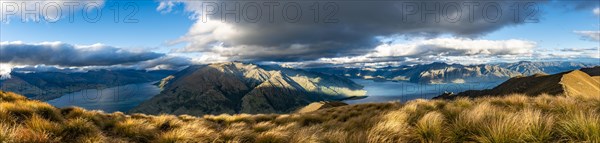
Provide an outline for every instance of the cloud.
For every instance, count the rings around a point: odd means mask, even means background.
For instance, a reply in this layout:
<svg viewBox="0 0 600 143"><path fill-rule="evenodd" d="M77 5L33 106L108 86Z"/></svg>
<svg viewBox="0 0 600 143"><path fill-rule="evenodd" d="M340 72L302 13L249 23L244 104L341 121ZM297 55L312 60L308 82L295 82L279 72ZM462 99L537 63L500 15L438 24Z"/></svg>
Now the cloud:
<svg viewBox="0 0 600 143"><path fill-rule="evenodd" d="M573 32L581 36L582 38L582 39L594 41L600 41L600 31L575 31Z"/></svg>
<svg viewBox="0 0 600 143"><path fill-rule="evenodd" d="M21 65L19 66L13 66L11 70L12 70L12 72L26 73L41 72L61 72L68 73L79 72L83 72L88 71L85 69L90 67L61 67L57 66L39 65Z"/></svg>
<svg viewBox="0 0 600 143"><path fill-rule="evenodd" d="M575 0L571 1L559 0L554 0L550 2L555 5L553 6L558 6L558 7L567 11L580 10L586 11L591 9L598 8L596 7L600 6L600 2L593 0Z"/></svg>
<svg viewBox="0 0 600 143"><path fill-rule="evenodd" d="M135 51L130 51L100 44L88 45L74 45L58 42L46 42L34 44L28 44L21 42L2 42L0 45L0 63L9 63L13 65L37 65L41 64L59 66L106 66L124 64L133 64L137 62L145 61L155 59L164 56L164 54L151 52Z"/></svg>
<svg viewBox="0 0 600 143"><path fill-rule="evenodd" d="M181 57L173 56L165 56L159 58L146 61L139 62L134 64L122 65L117 65L95 66L66 66L44 65L25 65L13 66L9 65L1 68L6 68L8 72L6 73L15 72L27 73L34 72L63 72L67 73L78 72L85 72L91 70L106 69L115 70L124 69L147 70L179 70L193 64L189 59ZM9 74L6 75L10 76Z"/></svg>
<svg viewBox="0 0 600 143"><path fill-rule="evenodd" d="M593 9L593 13L598 16L600 16L600 7L596 7L598 8Z"/></svg>
<svg viewBox="0 0 600 143"><path fill-rule="evenodd" d="M463 38L436 38L434 39L428 39L414 40L401 43L393 43L378 45L373 51L363 55L350 57L324 58L319 59L315 62L334 64L355 64L370 63L389 64L389 62L401 62L410 64L421 63L427 63L439 61L446 62L469 63L482 63L489 62L495 59L509 58L528 57L532 56L534 48L536 48L537 43L529 41L519 40L478 40Z"/></svg>
<svg viewBox="0 0 600 143"><path fill-rule="evenodd" d="M599 59L600 61L600 47L596 47L592 48L568 48L558 49L558 51L550 51L552 52L547 54L550 55L555 58L561 58L565 59L570 58L568 59L587 58L596 59L596 62L597 64Z"/></svg>
<svg viewBox="0 0 600 143"><path fill-rule="evenodd" d="M10 72L11 74L11 68L12 66L8 64L1 64L0 62L0 80L11 78Z"/></svg>
<svg viewBox="0 0 600 143"><path fill-rule="evenodd" d="M136 65L133 66L138 69L153 70L165 70L180 69L187 66L194 64L190 59L182 57L174 56L166 56L159 58L142 62Z"/></svg>
<svg viewBox="0 0 600 143"><path fill-rule="evenodd" d="M368 67L392 66L416 64L422 64L436 62L467 64L480 64L492 62L513 62L525 60L537 60L534 58L548 58L549 56L536 53L537 43L530 41L512 39L508 40L483 40L464 38L436 38L432 39L416 39L400 42L387 43L377 46L373 51L360 56L351 56L331 58L322 58L313 61L297 62L283 62L283 64L299 67L321 67L325 66Z"/></svg>
<svg viewBox="0 0 600 143"><path fill-rule="evenodd" d="M104 69L125 69L148 70L180 70L190 65L199 64L190 58L177 55L141 51L127 50L99 44L87 45L75 45L58 42L45 42L32 44L17 41L13 42L0 42L0 80L10 78L10 72L83 72L91 70Z"/></svg>
<svg viewBox="0 0 600 143"><path fill-rule="evenodd" d="M512 40L482 40L459 38L438 38L434 39L426 39L407 41L399 43L393 43L383 44L379 46L373 51L360 56L352 56L332 58L322 58L314 61L294 62L279 62L279 64L287 65L293 67L323 67L334 66L357 67L374 67L395 66L417 64L425 64L435 62L466 64L479 64L505 62L532 61L564 61L568 60L597 61L600 57L600 52L598 47L590 48L579 48L543 49L538 48L537 43L530 41L510 39Z"/></svg>
<svg viewBox="0 0 600 143"><path fill-rule="evenodd" d="M562 48L564 49L559 49L560 51L565 52L581 52L592 51L596 51L599 49L597 48Z"/></svg>
<svg viewBox="0 0 600 143"><path fill-rule="evenodd" d="M517 55L530 54L532 50L536 46L535 42L519 40L479 40L455 38L438 38L436 39L432 39L415 41L409 44L384 44L375 48L375 52L370 54L370 57L389 57L406 56L410 57L433 56L461 56L484 55L490 56L503 55Z"/></svg>
<svg viewBox="0 0 600 143"><path fill-rule="evenodd" d="M196 52L216 54L234 60L269 61L302 61L319 59L362 55L382 43L376 37L382 36L387 37L397 35L433 38L443 34L447 34L459 37L478 37L505 27L524 24L524 21L515 21L514 14L508 3L491 1L433 1L421 2L399 1L347 1L343 0L330 3L319 3L320 12L318 17L314 16L314 11L310 9L314 2L292 1L271 2L261 1L227 1L223 2L189 1L162 1L158 9L168 11L170 3L183 3L185 11L193 13L191 17L197 20L186 34L169 44L184 43L189 44L176 52ZM235 8L237 2L239 4L238 15L223 14L222 8L227 6L229 10ZM274 13L269 13L268 4L275 4ZM429 14L424 9L439 8ZM257 12L256 7L243 7L256 4L261 10ZM298 6L302 13L297 13L294 6ZM297 21L292 20L296 15L301 15ZM501 13L496 11L496 7L502 9ZM534 15L531 19L537 19L539 15ZM237 15L240 21L234 21ZM287 10L287 16L282 10ZM260 19L253 21L260 15ZM503 16L496 19L499 14ZM467 6L473 6L472 10ZM410 8L419 9L414 11Z"/></svg>
<svg viewBox="0 0 600 143"><path fill-rule="evenodd" d="M164 13L168 13L172 11L172 10L175 5L172 1L162 1L164 2L160 2L158 7L155 9L158 11L160 11Z"/></svg>

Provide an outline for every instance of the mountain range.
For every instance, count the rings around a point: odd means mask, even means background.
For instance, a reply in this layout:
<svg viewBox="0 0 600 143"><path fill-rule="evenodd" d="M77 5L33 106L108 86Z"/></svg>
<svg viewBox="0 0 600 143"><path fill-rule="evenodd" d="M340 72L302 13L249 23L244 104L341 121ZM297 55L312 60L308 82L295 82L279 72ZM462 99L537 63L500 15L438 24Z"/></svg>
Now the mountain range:
<svg viewBox="0 0 600 143"><path fill-rule="evenodd" d="M362 86L342 77L297 69L286 68L278 66L266 66L235 62L228 62L197 66L192 66L173 75L162 81L163 91L158 95L134 108L130 112L135 113L158 114L166 113L179 115L184 114L195 115L232 113L288 113L316 101L341 100L365 95L366 91L362 90Z"/></svg>
<svg viewBox="0 0 600 143"><path fill-rule="evenodd" d="M124 69L120 70L93 70L85 72L35 72L27 73L15 72L11 73L11 78L3 80L0 80L0 89L6 91L11 91L25 96L32 99L45 100L49 100L57 98L65 94L91 88L99 89L135 83L150 82L159 80L175 72L170 70L157 70L153 71L137 70L129 70Z"/></svg>
<svg viewBox="0 0 600 143"><path fill-rule="evenodd" d="M575 62L537 62L521 61L523 62L472 65L450 64L435 62L437 63L408 66L373 68L353 68L337 67L315 68L311 68L307 70L355 78L394 81L406 81L416 83L434 84L447 83L483 82L500 81L506 80L512 77L532 75L537 73L552 74L592 66L594 65Z"/></svg>
<svg viewBox="0 0 600 143"><path fill-rule="evenodd" d="M480 92L487 94L504 94L516 91L527 93L541 93L537 91L520 91L519 88L542 83L557 83L552 86L542 85L548 88L559 88L560 77L573 75L578 80L590 81L580 73L560 73L566 71L583 68L579 71L595 76L599 75L597 68L584 68L592 65L573 62L528 62L470 65L437 63L409 66L374 68L344 68L338 67L299 69L288 68L275 65L257 65L248 63L232 62L204 65L194 65L180 71L110 70L93 70L86 72L34 72L30 73L20 72L11 73L11 79L0 80L0 90L16 92L33 99L48 100L56 98L68 93L93 88L103 88L135 83L159 81L155 84L162 89L161 93L144 102L129 112L136 113L160 114L162 113L200 115L208 114L235 113L289 113L313 102L322 101L338 101L347 99L364 97L366 92L361 85L355 83L347 78L358 78L378 80L401 81L430 84L443 83L456 83L493 81L498 82L509 80L501 85L504 92L488 91ZM526 79L534 81L525 85L517 85L519 80ZM481 91L468 91L463 95L468 96L472 93L477 93ZM558 73L563 75L545 75ZM594 80L599 77L589 77ZM552 81L543 81L547 79Z"/></svg>

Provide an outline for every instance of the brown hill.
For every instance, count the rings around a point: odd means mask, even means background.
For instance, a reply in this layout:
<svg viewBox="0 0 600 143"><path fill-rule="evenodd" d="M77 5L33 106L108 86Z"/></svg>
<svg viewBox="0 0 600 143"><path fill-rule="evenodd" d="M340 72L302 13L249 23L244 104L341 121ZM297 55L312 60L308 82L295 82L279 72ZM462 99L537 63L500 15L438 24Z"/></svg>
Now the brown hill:
<svg viewBox="0 0 600 143"><path fill-rule="evenodd" d="M552 75L546 75L540 74L524 77L518 77L512 78L492 89L475 91L475 90L462 92L455 95L448 94L435 97L437 98L446 99L450 99L458 97L470 97L493 96L500 96L514 94L523 94L531 96L536 96L542 94L573 96L600 96L600 82L586 73L579 70L575 70L573 71L565 72Z"/></svg>

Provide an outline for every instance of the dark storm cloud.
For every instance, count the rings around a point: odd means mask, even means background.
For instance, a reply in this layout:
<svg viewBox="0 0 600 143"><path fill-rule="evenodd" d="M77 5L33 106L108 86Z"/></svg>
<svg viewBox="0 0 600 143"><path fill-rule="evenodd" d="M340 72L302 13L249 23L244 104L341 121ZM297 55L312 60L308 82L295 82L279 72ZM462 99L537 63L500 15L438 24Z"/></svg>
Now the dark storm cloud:
<svg viewBox="0 0 600 143"><path fill-rule="evenodd" d="M390 37L394 36L415 37L435 37L441 34L448 34L460 37L478 37L505 27L538 22L541 14L541 7L546 1L469 1L465 0L451 1L369 1L341 0L343 1L319 2L319 16L315 17L314 1L281 1L277 2L265 1L229 1L223 2L183 1L186 5L186 10L194 12L197 20L188 33L176 42L186 42L190 44L180 51L187 52L208 52L237 60L280 61L300 61L336 57L362 55L381 43L377 37ZM234 9L239 2L239 21L235 21L236 14L226 14L223 8ZM519 5L521 9L517 14L511 6ZM279 5L274 8L274 14L266 5ZM260 13L253 7L247 5L260 6ZM296 6L301 10L301 14L297 13ZM254 21L257 15L261 16L259 20ZM297 19L293 18L298 15L302 15ZM283 12L287 9L287 15ZM268 19L273 16L273 20Z"/></svg>
<svg viewBox="0 0 600 143"><path fill-rule="evenodd" d="M0 63L8 63L16 65L39 65L72 66L106 66L126 64L130 64L155 59L165 55L152 52L140 52L130 51L108 46L101 45L79 46L57 42L51 43L29 44L18 42L3 42L0 46Z"/></svg>

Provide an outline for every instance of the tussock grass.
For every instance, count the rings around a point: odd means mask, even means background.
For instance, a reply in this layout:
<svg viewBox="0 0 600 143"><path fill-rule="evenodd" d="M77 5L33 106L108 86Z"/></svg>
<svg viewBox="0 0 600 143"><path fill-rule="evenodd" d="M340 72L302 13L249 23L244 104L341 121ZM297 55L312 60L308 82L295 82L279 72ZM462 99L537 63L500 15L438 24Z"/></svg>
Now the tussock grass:
<svg viewBox="0 0 600 143"><path fill-rule="evenodd" d="M416 100L405 103L396 102L350 105L324 109L306 113L280 114L265 114L207 115L200 117L185 115L154 115L134 114L128 115L120 112L106 113L99 111L91 111L76 107L59 109L42 102L27 99L14 93L0 92L0 142L149 142L172 143L204 142L225 143L233 142L290 143L356 143L367 142L371 143L390 142L600 142L600 98L595 97L577 96L572 97L543 95L533 97L515 94L502 97L460 98L453 100Z"/></svg>
<svg viewBox="0 0 600 143"><path fill-rule="evenodd" d="M416 126L415 130L420 142L440 142L444 141L443 131L444 123L445 122L444 115L440 113L433 111L435 112L430 112L423 116L416 124Z"/></svg>
<svg viewBox="0 0 600 143"><path fill-rule="evenodd" d="M564 139L569 140L577 141L581 141L600 142L600 117L597 112L579 112L577 113L573 113L569 115L559 122L559 128L560 133Z"/></svg>
<svg viewBox="0 0 600 143"><path fill-rule="evenodd" d="M0 142L15 142L14 139L14 133L16 128L10 125L4 123L0 123Z"/></svg>
<svg viewBox="0 0 600 143"><path fill-rule="evenodd" d="M114 126L113 131L116 135L127 138L129 138L133 141L140 142L148 142L152 140L157 136L159 131L156 126L154 126L147 120L131 118L128 118L123 121L119 122Z"/></svg>
<svg viewBox="0 0 600 143"><path fill-rule="evenodd" d="M71 119L66 122L61 132L61 136L64 137L62 141L69 142L101 142L106 140L100 129L99 129L93 124L87 120L83 118L77 118L75 119Z"/></svg>

